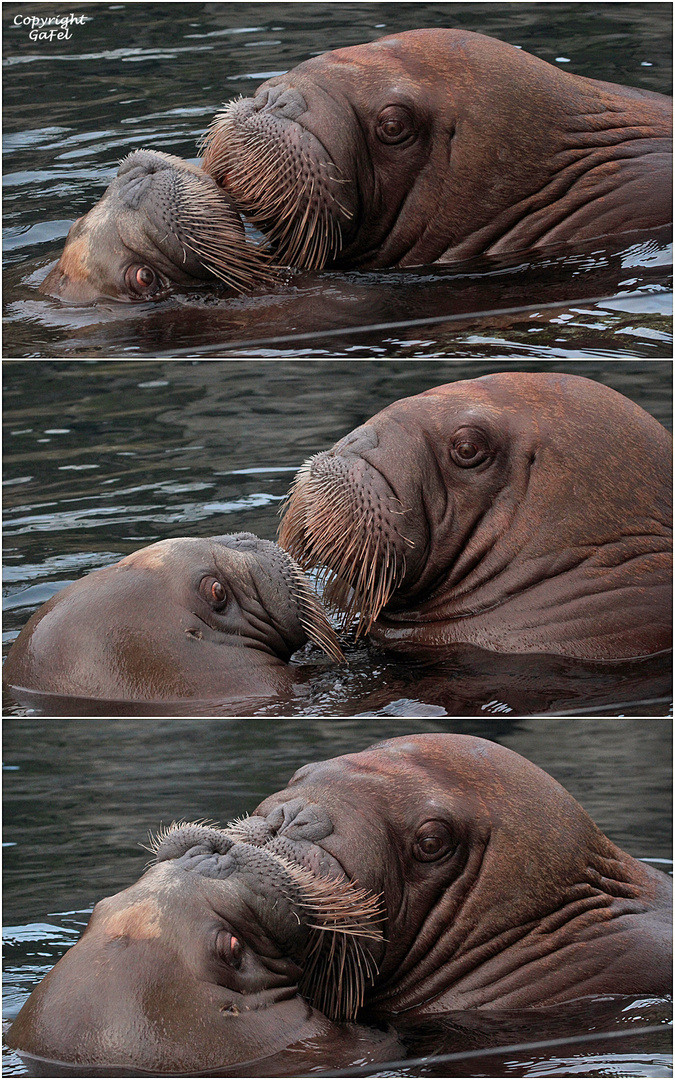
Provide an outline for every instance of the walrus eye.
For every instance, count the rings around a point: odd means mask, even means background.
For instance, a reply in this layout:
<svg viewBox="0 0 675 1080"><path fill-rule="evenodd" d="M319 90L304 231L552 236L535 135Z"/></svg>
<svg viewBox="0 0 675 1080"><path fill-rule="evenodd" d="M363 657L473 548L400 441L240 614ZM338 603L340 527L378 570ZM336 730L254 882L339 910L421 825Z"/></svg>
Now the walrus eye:
<svg viewBox="0 0 675 1080"><path fill-rule="evenodd" d="M377 118L376 131L377 137L386 144L399 144L408 139L415 134L412 121L407 111L399 106L389 106L382 110Z"/></svg>
<svg viewBox="0 0 675 1080"><path fill-rule="evenodd" d="M240 967L243 955L243 947L237 938L225 930L221 930L218 934L216 940L216 947L219 958L225 963L236 969Z"/></svg>
<svg viewBox="0 0 675 1080"><path fill-rule="evenodd" d="M413 855L416 860L426 862L437 860L455 848L454 840L448 828L443 822L431 821L425 823L417 832L413 845Z"/></svg>
<svg viewBox="0 0 675 1080"><path fill-rule="evenodd" d="M227 593L223 583L211 576L206 576L200 581L199 590L204 599L212 606L222 606L227 598Z"/></svg>
<svg viewBox="0 0 675 1080"><path fill-rule="evenodd" d="M143 298L154 295L159 289L161 285L161 280L155 271L150 266L130 266L125 273L125 279L128 290L130 294Z"/></svg>
<svg viewBox="0 0 675 1080"><path fill-rule="evenodd" d="M456 433L450 448L450 453L454 462L461 467L474 467L485 461L489 454L489 450L479 433L471 431L462 431Z"/></svg>

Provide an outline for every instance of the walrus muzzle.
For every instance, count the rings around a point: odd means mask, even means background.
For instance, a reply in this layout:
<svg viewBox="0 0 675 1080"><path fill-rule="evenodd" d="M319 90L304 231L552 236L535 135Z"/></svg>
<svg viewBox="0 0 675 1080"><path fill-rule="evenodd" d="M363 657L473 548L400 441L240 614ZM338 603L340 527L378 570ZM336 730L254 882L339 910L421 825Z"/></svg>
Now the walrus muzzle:
<svg viewBox="0 0 675 1080"><path fill-rule="evenodd" d="M317 875L299 862L291 846L263 818L244 818L229 823L224 829L195 823L174 823L150 840L156 862L178 859L178 865L206 877L224 879L236 873L250 880L250 903L263 926L272 927L275 940L296 959L304 971L298 988L307 1001L333 1020L352 1021L363 1004L366 988L373 986L379 968L366 942L378 949L383 939L381 925L384 915L381 899L348 879L337 863L337 876ZM332 824L319 818L319 836L332 831Z"/></svg>
<svg viewBox="0 0 675 1080"><path fill-rule="evenodd" d="M417 555L424 547L423 529L406 521L406 508L381 473L360 454L377 446L377 432L368 424L349 435L329 451L317 454L302 465L291 488L279 534L279 542L304 568L320 566L319 577L324 585L323 600L330 609L341 614L345 630L356 620L356 637L366 634L382 610L413 568Z"/></svg>
<svg viewBox="0 0 675 1080"><path fill-rule="evenodd" d="M311 269L320 269L337 258L343 243L343 231L353 216L342 188L349 183L317 137L296 121L306 111L306 104L300 92L292 87L272 86L251 99L240 98L228 104L215 118L201 145L204 156L202 166L231 195L239 209L266 235L274 249L276 262Z"/></svg>

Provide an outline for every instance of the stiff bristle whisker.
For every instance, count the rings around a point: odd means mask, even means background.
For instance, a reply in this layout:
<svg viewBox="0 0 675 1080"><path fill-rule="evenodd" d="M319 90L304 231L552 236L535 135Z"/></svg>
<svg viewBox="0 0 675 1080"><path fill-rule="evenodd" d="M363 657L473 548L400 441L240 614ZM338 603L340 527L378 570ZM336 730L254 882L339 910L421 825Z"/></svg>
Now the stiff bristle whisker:
<svg viewBox="0 0 675 1080"><path fill-rule="evenodd" d="M383 941L382 921L386 918L381 896L369 892L345 877L335 879L314 876L310 871L287 860L281 859L297 890L289 899L301 912L310 934L302 959L303 974L299 984L300 991L312 1005L334 1020L354 1020L364 1001L367 986L373 985L378 971L376 962L362 942L369 940L377 945Z"/></svg>
<svg viewBox="0 0 675 1080"><path fill-rule="evenodd" d="M318 581L323 589L323 599L328 609L341 619L341 629L346 630L355 625L356 639L367 633L405 576L405 559L397 549L396 543L414 547L414 543L397 530L390 537L383 533L372 509L361 511L355 494L341 475L330 474L318 455L303 464L291 487L279 533L279 541L297 560L303 568L318 567Z"/></svg>
<svg viewBox="0 0 675 1080"><path fill-rule="evenodd" d="M303 146L286 145L288 153L281 153L281 146L271 145L246 119L236 118L236 102L227 106L216 116L201 144L204 170L225 188L248 219L265 233L274 250L276 262L317 270L322 269L330 259L337 256L342 246L342 232L339 222L335 221L333 207L349 221L351 214L336 198L330 188L330 184L346 182L330 175L330 166L339 171L332 161L314 161Z"/></svg>

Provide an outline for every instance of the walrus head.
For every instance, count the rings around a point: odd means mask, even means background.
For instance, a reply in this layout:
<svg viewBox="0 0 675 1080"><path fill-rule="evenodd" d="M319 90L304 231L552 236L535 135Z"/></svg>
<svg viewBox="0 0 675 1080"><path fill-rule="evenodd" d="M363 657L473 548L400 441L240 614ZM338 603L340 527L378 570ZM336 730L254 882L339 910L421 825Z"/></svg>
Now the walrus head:
<svg viewBox="0 0 675 1080"><path fill-rule="evenodd" d="M412 653L460 642L502 652L548 652L596 660L648 655L670 647L672 552L671 439L658 422L622 395L589 379L563 374L505 372L445 385L393 403L327 450L311 458L300 468L287 503L278 541L305 567L318 566L325 583L324 602L342 612L345 627L357 620L357 634L369 633L387 647Z"/></svg>
<svg viewBox="0 0 675 1080"><path fill-rule="evenodd" d="M96 904L85 934L46 977L18 1015L9 1035L10 1044L28 1056L71 1064L143 1069L166 1074L218 1069L274 1055L290 1045L306 1043L307 1055L332 1029L331 1020L351 1020L363 1002L366 985L372 985L383 948L380 899L346 877L340 865L315 843L333 830L328 816L315 807L298 816L288 809L265 820L253 816L220 829L197 824L174 824L151 843L155 862L135 885ZM337 1038L349 1043L351 1030L340 1027Z"/></svg>
<svg viewBox="0 0 675 1080"><path fill-rule="evenodd" d="M241 219L230 197L202 170L175 156L156 151L136 150L122 160L117 175L96 205L71 226L62 255L41 286L41 291L72 303L87 303L102 298L129 302L161 299L175 286L193 288L205 282L219 280L238 293L271 283L276 278L265 253L246 238Z"/></svg>
<svg viewBox="0 0 675 1080"><path fill-rule="evenodd" d="M671 143L672 116L668 99L571 75L507 43L462 30L430 29L414 30L316 56L263 83L253 97L230 102L215 119L203 145L203 168L228 190L239 208L269 237L279 261L303 268L374 268L454 261L485 252L514 251L670 223L672 210ZM611 117L611 138L598 117ZM635 128L640 127L640 148L635 143Z"/></svg>
<svg viewBox="0 0 675 1080"><path fill-rule="evenodd" d="M177 538L161 541L135 552L114 565L93 572L59 592L32 616L11 648L3 670L4 682L23 690L106 699L162 701L273 692L283 681L290 655L310 639L335 660L344 660L338 640L312 587L293 559L275 544L244 532L205 539Z"/></svg>
<svg viewBox="0 0 675 1080"><path fill-rule="evenodd" d="M458 734L414 734L377 743L363 751L304 766L295 773L286 789L267 798L253 813L271 824L286 820L285 834L289 852L302 852L309 837L370 894L382 895L384 946L367 943L379 966L373 988L366 987L363 1017L429 1014L465 1008L522 1008L597 993L630 993L639 986L667 989L670 984L671 885L668 879L619 851L564 788L532 762L491 741ZM324 835L318 819L333 826Z"/></svg>

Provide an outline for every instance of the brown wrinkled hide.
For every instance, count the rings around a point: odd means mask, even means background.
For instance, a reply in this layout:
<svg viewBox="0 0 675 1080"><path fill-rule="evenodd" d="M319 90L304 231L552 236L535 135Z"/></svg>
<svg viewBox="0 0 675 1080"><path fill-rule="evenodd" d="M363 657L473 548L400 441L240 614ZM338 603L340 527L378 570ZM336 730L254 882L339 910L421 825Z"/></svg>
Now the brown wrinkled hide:
<svg viewBox="0 0 675 1080"><path fill-rule="evenodd" d="M278 260L306 268L404 266L464 259L482 253L508 252L662 226L672 221L672 100L661 95L572 75L504 42L462 30L415 30L313 57L286 74L264 82L253 97L231 102L215 120L205 140L203 166L232 196L240 209L269 236Z"/></svg>
<svg viewBox="0 0 675 1080"><path fill-rule="evenodd" d="M507 372L449 384L392 404L325 452L309 460L298 473L280 530L280 542L305 566L324 566L325 600L344 612L347 625L359 613L358 629L388 648L410 655L448 655L454 643L500 652L548 653L591 660L610 660L651 655L672 647L672 439L662 426L632 402L605 386L573 375Z"/></svg>
<svg viewBox="0 0 675 1080"><path fill-rule="evenodd" d="M626 855L605 837L575 800L558 783L527 760L491 742L469 736L444 734L393 738L361 752L306 766L296 773L285 790L266 799L254 813L267 818L286 807L321 806L335 826L320 845L368 890L383 894L388 919L383 928L387 945L375 988L366 998L366 1014L388 1017L419 1015L462 1009L522 1008L565 1001L590 994L670 993L671 891L669 878Z"/></svg>

